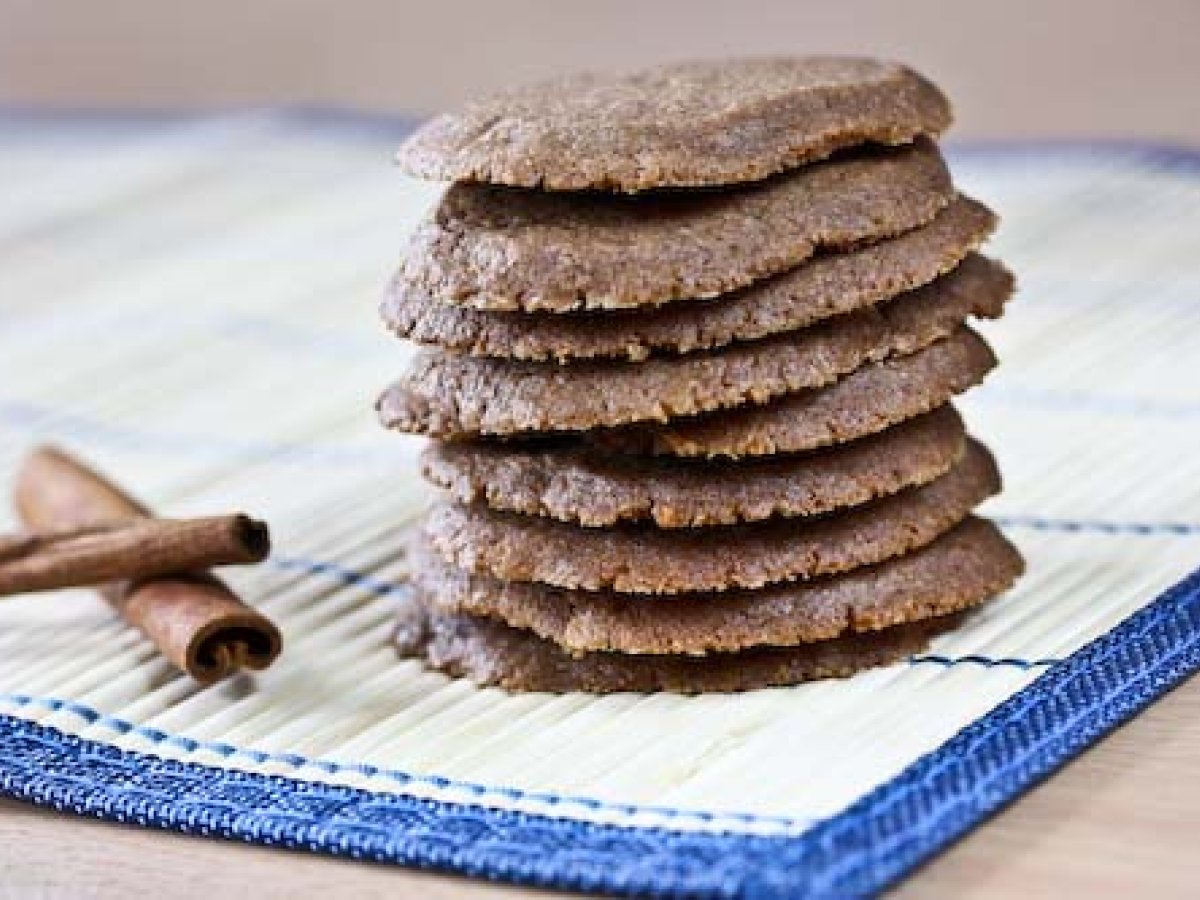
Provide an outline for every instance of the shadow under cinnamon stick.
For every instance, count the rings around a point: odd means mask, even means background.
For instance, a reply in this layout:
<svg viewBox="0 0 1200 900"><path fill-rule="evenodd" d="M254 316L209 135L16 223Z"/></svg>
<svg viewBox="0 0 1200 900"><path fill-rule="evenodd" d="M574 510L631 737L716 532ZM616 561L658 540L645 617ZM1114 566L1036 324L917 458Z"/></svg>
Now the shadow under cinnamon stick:
<svg viewBox="0 0 1200 900"><path fill-rule="evenodd" d="M124 619L141 630L172 663L202 683L211 683L245 668L260 670L270 665L282 651L282 638L275 624L241 601L225 583L206 571L162 573L134 581L110 582L99 589ZM26 527L37 530L87 529L99 525L152 516L148 508L73 456L53 447L42 447L31 453L20 468L14 490L15 508ZM265 528L261 534L244 536L262 558L268 549Z"/></svg>

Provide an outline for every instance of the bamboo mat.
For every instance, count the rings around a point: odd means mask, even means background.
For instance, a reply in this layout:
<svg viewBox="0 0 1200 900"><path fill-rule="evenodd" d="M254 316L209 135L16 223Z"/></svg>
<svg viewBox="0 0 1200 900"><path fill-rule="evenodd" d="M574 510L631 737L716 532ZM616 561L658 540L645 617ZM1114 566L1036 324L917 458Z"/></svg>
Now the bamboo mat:
<svg viewBox="0 0 1200 900"><path fill-rule="evenodd" d="M1200 559L1200 157L1137 145L964 147L950 153L958 183L1000 211L1005 223L989 249L1016 269L1022 288L1006 319L985 327L1003 366L962 404L971 429L995 450L1007 480L1004 494L987 505L1029 559L1023 582L919 658L843 681L730 696L511 696L426 672L388 647L391 613L404 568L399 539L428 496L414 469L419 442L380 431L371 412L374 396L401 368L409 349L385 333L374 310L404 236L436 190L401 178L388 163L401 126L336 117L262 112L198 119L0 115L0 481L35 441L52 440L93 460L167 515L245 510L272 522L277 552L268 564L230 579L283 627L286 653L270 672L203 689L178 675L87 591L0 600L0 785L0 791L110 818L550 884L663 893L871 892L891 880L1199 664L1196 586L1187 582L1156 604ZM171 779L200 771L210 765L223 786L272 785L271 801L226 790L216 819L198 824ZM299 788L345 799L336 816L305 811L304 832L262 832L245 825ZM125 788L150 771L167 780L138 815L93 757L119 766ZM872 837L838 846L834 836L901 795L918 810L879 820ZM952 786L928 787L936 767L964 763ZM399 819L367 817L347 799L388 807Z"/></svg>

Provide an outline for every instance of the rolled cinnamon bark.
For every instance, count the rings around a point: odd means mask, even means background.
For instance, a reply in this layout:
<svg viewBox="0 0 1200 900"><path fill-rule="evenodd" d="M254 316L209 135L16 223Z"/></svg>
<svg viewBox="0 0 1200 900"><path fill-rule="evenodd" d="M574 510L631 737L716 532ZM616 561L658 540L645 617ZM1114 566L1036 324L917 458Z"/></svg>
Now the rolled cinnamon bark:
<svg viewBox="0 0 1200 900"><path fill-rule="evenodd" d="M269 552L269 535L265 525L241 514L183 520L140 518L0 538L0 595L106 583L116 579L138 580L217 566L260 562Z"/></svg>
<svg viewBox="0 0 1200 900"><path fill-rule="evenodd" d="M263 670L277 658L283 646L278 628L261 614L244 604L223 582L203 570L186 570L127 581L111 582L98 588L124 619L140 629L172 663L203 683L212 683L243 668ZM76 459L54 447L35 449L19 470L14 491L16 511L28 529L40 531L88 529L111 524L152 516L146 506ZM240 531L249 548L263 558L270 547L264 530ZM237 529L254 524L247 519L240 525L226 521L223 527ZM6 552L18 552L11 544ZM0 545L0 560L6 550Z"/></svg>

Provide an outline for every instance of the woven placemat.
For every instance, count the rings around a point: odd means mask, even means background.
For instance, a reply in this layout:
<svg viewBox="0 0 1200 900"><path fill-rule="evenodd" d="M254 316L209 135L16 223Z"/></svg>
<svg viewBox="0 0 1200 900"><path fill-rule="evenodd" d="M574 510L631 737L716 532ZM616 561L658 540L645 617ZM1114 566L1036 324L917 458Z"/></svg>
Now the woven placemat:
<svg viewBox="0 0 1200 900"><path fill-rule="evenodd" d="M0 481L34 441L53 440L111 470L159 510L179 515L243 508L272 521L278 551L267 565L233 575L239 590L282 625L288 652L270 672L203 689L176 673L88 591L0 601L0 792L78 813L157 827L548 885L661 895L864 894L884 887L1200 666L1200 578L1188 576L1200 554L1200 427L1200 154L1131 144L953 147L950 157L959 183L1000 211L1005 222L992 250L1016 269L1022 288L1006 319L985 328L1004 364L963 406L971 429L997 451L1008 487L988 508L1027 555L1031 571L1019 586L919 657L848 680L732 696L512 696L450 680L395 657L387 638L402 569L401 536L428 496L415 474L418 443L379 430L371 402L411 352L385 333L374 310L404 237L436 189L402 179L387 163L401 124L324 115L259 113L209 118L35 116L0 116L0 427Z"/></svg>

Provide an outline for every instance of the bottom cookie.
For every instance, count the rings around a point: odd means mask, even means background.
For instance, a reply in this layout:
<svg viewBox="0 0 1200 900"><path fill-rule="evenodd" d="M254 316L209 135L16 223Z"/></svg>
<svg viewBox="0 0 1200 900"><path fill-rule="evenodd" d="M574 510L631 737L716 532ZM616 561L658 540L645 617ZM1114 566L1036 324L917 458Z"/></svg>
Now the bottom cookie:
<svg viewBox="0 0 1200 900"><path fill-rule="evenodd" d="M922 650L933 635L952 628L961 617L951 616L790 648L760 648L742 652L701 656L657 656L594 652L572 656L548 640L490 619L430 611L410 595L402 602L394 640L402 656L422 658L429 666L453 677L466 677L481 686L497 686L513 692L648 693L662 691L681 694L726 693L792 685L812 680L846 677L866 669L889 664Z"/></svg>
<svg viewBox="0 0 1200 900"><path fill-rule="evenodd" d="M882 563L807 582L779 584L757 590L656 596L565 590L531 582L508 582L467 572L445 562L418 534L410 549L411 577L419 602L440 613L489 617L546 638L573 654L602 650L630 654L676 654L735 653L759 646L785 646L836 639L849 633L881 630L914 621L947 615L976 605L1009 589L1025 568L1020 554L991 522L972 517L920 550Z"/></svg>

